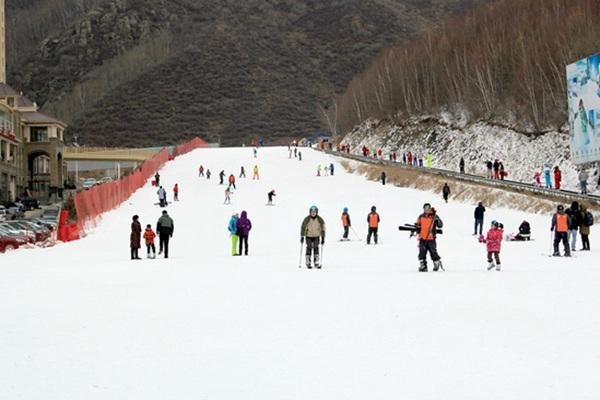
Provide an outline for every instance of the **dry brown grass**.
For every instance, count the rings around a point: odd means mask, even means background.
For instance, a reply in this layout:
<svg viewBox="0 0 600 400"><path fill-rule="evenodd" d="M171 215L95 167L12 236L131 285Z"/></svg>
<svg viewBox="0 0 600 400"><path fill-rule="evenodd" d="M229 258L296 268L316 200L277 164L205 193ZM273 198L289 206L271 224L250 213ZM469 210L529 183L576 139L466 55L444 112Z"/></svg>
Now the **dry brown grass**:
<svg viewBox="0 0 600 400"><path fill-rule="evenodd" d="M544 194L520 192L511 188L497 188L478 183L458 181L451 178L441 177L432 173L428 173L426 169L412 170L397 167L385 166L379 166L343 160L340 164L350 173L356 173L366 176L368 180L379 181L382 171L386 172L387 184L408 188L413 188L434 193L441 198L442 188L445 182L449 184L451 191L450 199L465 202L483 202L486 206L501 207L508 207L532 213L552 213L558 204L568 205L564 199ZM600 207L589 204L585 204L589 210L600 212Z"/></svg>

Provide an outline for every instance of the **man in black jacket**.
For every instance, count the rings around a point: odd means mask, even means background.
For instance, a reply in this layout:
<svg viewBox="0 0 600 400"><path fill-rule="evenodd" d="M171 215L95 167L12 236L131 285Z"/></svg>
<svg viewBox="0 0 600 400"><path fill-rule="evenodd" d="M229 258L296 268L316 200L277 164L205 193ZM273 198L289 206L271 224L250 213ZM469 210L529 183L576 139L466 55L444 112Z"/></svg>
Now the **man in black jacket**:
<svg viewBox="0 0 600 400"><path fill-rule="evenodd" d="M578 201L573 201L571 205L565 212L569 218L568 235L571 240L571 251L575 251L577 241L577 237L578 231L582 221L581 212Z"/></svg>
<svg viewBox="0 0 600 400"><path fill-rule="evenodd" d="M161 217L158 219L156 230L159 236L159 255L163 253L164 249L165 258L168 258L168 251L169 241L173 234L174 228L174 224L172 219L168 214L166 210L164 210Z"/></svg>
<svg viewBox="0 0 600 400"><path fill-rule="evenodd" d="M477 207L475 208L474 215L475 220L474 229L474 234L476 237L478 226L479 228L479 235L481 235L483 226L484 214L486 210L482 203L483 202L479 202Z"/></svg>

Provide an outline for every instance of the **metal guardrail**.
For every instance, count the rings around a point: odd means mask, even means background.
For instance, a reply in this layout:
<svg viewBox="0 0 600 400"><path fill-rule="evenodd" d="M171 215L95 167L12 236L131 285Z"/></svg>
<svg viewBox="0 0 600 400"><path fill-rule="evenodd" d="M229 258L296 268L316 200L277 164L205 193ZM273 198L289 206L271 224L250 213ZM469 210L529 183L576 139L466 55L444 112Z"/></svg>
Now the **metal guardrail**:
<svg viewBox="0 0 600 400"><path fill-rule="evenodd" d="M584 195L575 191L548 189L539 186L511 180L503 180L489 179L482 176L470 174L463 174L459 172L435 168L423 167L417 167L406 165L400 162L358 155L320 149L316 148L316 150L335 156L362 162L393 167L422 173L451 178L456 180L488 186L497 188L508 189L515 192L547 196L565 200L565 202L577 201L600 207L600 196L592 194Z"/></svg>

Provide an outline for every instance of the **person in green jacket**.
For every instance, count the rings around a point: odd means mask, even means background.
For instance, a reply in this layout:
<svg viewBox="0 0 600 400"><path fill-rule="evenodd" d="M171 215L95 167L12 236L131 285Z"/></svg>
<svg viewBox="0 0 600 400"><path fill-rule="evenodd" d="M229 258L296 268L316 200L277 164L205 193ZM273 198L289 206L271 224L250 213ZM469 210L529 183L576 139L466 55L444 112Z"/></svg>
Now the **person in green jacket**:
<svg viewBox="0 0 600 400"><path fill-rule="evenodd" d="M304 243L305 237L307 242L306 255L306 265L308 269L312 268L311 263L311 259L314 255L314 266L319 269L321 268L319 257L319 237L320 239L320 244L324 246L325 236L325 222L318 214L318 208L314 205L310 207L309 215L303 219L301 227L301 243Z"/></svg>

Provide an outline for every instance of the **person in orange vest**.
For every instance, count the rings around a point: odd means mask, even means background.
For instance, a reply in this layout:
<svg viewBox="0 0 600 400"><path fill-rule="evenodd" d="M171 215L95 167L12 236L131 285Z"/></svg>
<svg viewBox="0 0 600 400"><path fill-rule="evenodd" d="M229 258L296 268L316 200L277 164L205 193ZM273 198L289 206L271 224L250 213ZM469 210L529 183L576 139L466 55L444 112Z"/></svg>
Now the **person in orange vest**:
<svg viewBox="0 0 600 400"><path fill-rule="evenodd" d="M562 241L564 249L564 256L569 257L571 256L570 249L568 241L568 234L569 226L571 223L571 218L566 214L563 206L559 205L557 208L557 213L553 214L552 220L551 231L555 232L554 240L553 244L554 248L553 256L560 256L559 249L559 243Z"/></svg>
<svg viewBox="0 0 600 400"><path fill-rule="evenodd" d="M376 210L376 206L371 206L371 212L369 213L367 218L368 226L367 244L370 244L371 237L373 236L374 240L374 244L377 244L378 240L378 226L380 221L380 217Z"/></svg>
<svg viewBox="0 0 600 400"><path fill-rule="evenodd" d="M427 252L429 252L434 265L433 271L437 271L441 268L443 269L440 256L437 251L436 234L437 229L441 229L443 226L443 222L436 213L436 211L429 203L425 203L423 207L424 212L418 217L415 225L419 233L418 237L419 241L419 253L418 258L420 262L419 272L428 272L427 261Z"/></svg>
<svg viewBox="0 0 600 400"><path fill-rule="evenodd" d="M147 224L143 237L144 237L147 250L147 258L152 259L156 258L156 250L154 242L154 240L156 236L155 232L153 231L150 224Z"/></svg>
<svg viewBox="0 0 600 400"><path fill-rule="evenodd" d="M342 239L344 241L348 241L349 230L351 226L351 222L347 207L345 207L342 214L341 218L343 226L344 232Z"/></svg>
<svg viewBox="0 0 600 400"><path fill-rule="evenodd" d="M230 174L229 179L229 188L233 187L233 188L237 190L236 186L235 185L235 176L232 174Z"/></svg>
<svg viewBox="0 0 600 400"><path fill-rule="evenodd" d="M178 201L178 192L179 194L178 184L176 183L173 189L174 195L174 201Z"/></svg>

